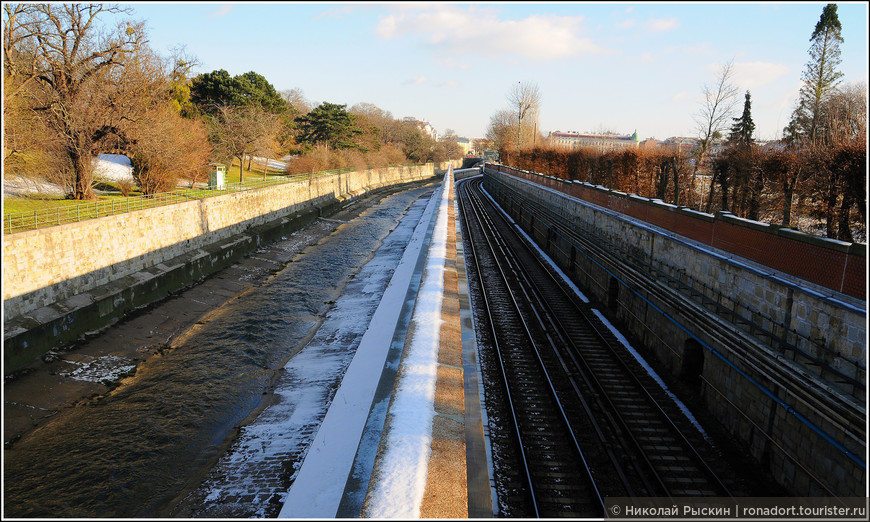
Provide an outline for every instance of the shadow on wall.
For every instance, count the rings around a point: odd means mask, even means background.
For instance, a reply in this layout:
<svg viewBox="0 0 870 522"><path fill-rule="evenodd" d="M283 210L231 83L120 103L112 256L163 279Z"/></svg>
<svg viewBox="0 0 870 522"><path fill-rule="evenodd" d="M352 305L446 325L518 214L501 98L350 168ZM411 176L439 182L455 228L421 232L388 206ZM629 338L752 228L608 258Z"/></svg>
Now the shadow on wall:
<svg viewBox="0 0 870 522"><path fill-rule="evenodd" d="M5 320L4 337L4 371L8 374L23 369L53 348L73 342L89 332L98 331L137 309L165 298L252 253L263 244L274 241L295 231L325 214L332 213L340 207L342 200L335 198L291 217L283 217L262 225L254 226L252 221L232 226L244 228L243 232L201 248L188 249L186 253L122 277L105 285L81 292L74 292L76 288L92 286L92 282L99 277L94 271L8 300L12 302L37 298L57 291L57 286L62 285L71 296L39 309ZM168 253L188 246L191 240L185 241L153 251L147 255L160 260ZM96 271L120 271L122 262Z"/></svg>

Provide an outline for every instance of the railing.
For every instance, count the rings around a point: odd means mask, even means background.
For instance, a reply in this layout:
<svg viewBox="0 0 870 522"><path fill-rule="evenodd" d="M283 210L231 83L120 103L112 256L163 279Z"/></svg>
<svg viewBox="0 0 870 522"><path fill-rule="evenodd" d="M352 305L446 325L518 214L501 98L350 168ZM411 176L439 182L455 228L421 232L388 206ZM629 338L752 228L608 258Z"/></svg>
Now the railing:
<svg viewBox="0 0 870 522"><path fill-rule="evenodd" d="M112 215L210 197L229 193L256 189L324 176L356 171L354 167L309 173L277 177L225 184L223 188L199 188L91 202L5 214L3 218L3 228L5 233L29 230Z"/></svg>

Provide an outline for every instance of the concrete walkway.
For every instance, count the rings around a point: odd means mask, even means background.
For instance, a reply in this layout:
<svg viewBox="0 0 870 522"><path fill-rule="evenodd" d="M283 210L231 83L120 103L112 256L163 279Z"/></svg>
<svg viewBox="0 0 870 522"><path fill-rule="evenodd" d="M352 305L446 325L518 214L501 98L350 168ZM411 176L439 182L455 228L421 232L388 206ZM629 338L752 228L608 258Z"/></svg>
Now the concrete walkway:
<svg viewBox="0 0 870 522"><path fill-rule="evenodd" d="M492 492L482 416L482 391L479 384L476 344L466 277L462 234L457 223L458 205L455 199L455 186L451 183L449 195L448 220L441 317L440 346L438 357L438 376L435 395L435 415L425 494L420 507L420 518L485 518L493 516Z"/></svg>

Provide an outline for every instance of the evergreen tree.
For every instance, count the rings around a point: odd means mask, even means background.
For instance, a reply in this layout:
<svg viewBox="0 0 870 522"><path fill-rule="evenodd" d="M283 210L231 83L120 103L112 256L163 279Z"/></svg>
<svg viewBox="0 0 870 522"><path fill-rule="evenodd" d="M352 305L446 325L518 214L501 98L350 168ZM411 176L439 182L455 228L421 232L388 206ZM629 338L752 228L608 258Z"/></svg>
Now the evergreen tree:
<svg viewBox="0 0 870 522"><path fill-rule="evenodd" d="M252 71L232 77L226 70L221 69L208 73L201 74L192 80L190 86L190 99L202 112L212 115L218 114L221 107L230 106L238 107L251 106L259 107L266 112L279 114L286 110L287 103L277 92L273 86L261 75Z"/></svg>
<svg viewBox="0 0 870 522"><path fill-rule="evenodd" d="M362 133L356 123L354 116L345 109L346 105L341 105L324 102L306 115L300 117L296 120L300 125L301 134L299 140L310 144L325 143L336 149L359 148L353 138Z"/></svg>
<svg viewBox="0 0 870 522"><path fill-rule="evenodd" d="M755 129L755 125L752 119L751 112L751 100L750 93L747 89L745 96L744 108L741 117L733 119L734 123L731 128L731 132L729 138L730 143L743 147L750 146L753 142L753 134Z"/></svg>
<svg viewBox="0 0 870 522"><path fill-rule="evenodd" d="M837 68L841 62L839 45L844 41L841 35L841 24L838 18L836 4L829 4L824 7L821 17L811 36L810 59L802 76L803 84L800 91L799 103L792 115L791 121L785 132L794 134L796 129L801 137L815 142L824 137L823 113L825 102L835 91L836 87L843 75Z"/></svg>
<svg viewBox="0 0 870 522"><path fill-rule="evenodd" d="M232 77L226 70L221 69L208 73L201 74L192 80L190 86L190 100L203 112L209 114L217 114L221 106L236 106L244 103L240 85L237 79Z"/></svg>
<svg viewBox="0 0 870 522"><path fill-rule="evenodd" d="M287 103L270 83L261 75L253 71L251 71L236 77L241 87L241 94L248 104L262 107L267 112L275 114L279 114L287 110Z"/></svg>

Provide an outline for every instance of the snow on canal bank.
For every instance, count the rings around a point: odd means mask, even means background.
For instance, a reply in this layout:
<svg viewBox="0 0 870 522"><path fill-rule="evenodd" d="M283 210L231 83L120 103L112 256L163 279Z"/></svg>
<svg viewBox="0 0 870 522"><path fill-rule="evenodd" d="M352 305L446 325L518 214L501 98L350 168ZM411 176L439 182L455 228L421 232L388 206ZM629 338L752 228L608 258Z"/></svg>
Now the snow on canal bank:
<svg viewBox="0 0 870 522"><path fill-rule="evenodd" d="M426 244L424 240L433 212L437 212L422 283L418 293L412 322L417 325L409 351L402 360L398 386L390 408L389 433L372 495L368 500L377 517L415 517L424 491L434 408L434 395L440 321L440 309L443 292L442 284L447 226L447 184L452 182L452 175L448 172L440 189L432 198L386 290L304 462L287 496L279 518L334 518L341 502L372 404L379 378L384 368L386 353L390 346L418 258ZM370 454L376 448L361 448L361 454Z"/></svg>
<svg viewBox="0 0 870 522"><path fill-rule="evenodd" d="M427 479L427 466L431 451L433 419L435 414L434 404L441 323L441 307L443 299L448 215L448 183L452 183L452 176L448 173L443 184L438 213L429 248L422 286L419 291L412 321L415 326L408 352L402 360L395 396L390 406L386 446L375 472L375 481L364 516L372 518L395 518L418 519Z"/></svg>
<svg viewBox="0 0 870 522"><path fill-rule="evenodd" d="M391 347L410 321L428 250L428 234L432 234L441 201L440 192L437 188L433 196L417 199L373 254L371 258L347 284L308 343L285 364L278 374L271 399L260 413L240 428L236 439L207 475L201 485L189 494L176 509L174 516L233 518L273 518L283 509L282 517L334 518L348 479L348 471L357 464L366 447L373 460L381 434L370 436L366 418L373 406L371 393L384 369L384 352L390 348L390 367L395 372L400 364ZM316 484L313 494L304 494L294 503L292 495ZM361 444L360 430L367 430ZM388 398L382 401L385 415ZM409 279L417 282L409 287Z"/></svg>

